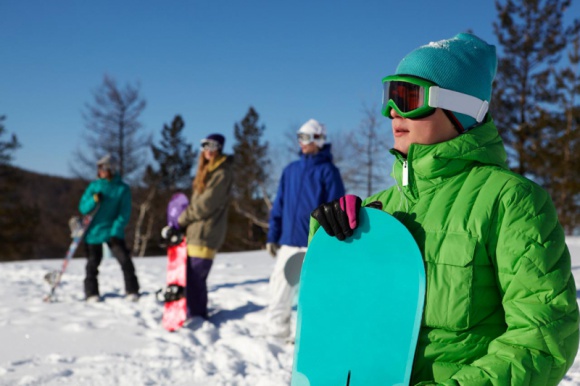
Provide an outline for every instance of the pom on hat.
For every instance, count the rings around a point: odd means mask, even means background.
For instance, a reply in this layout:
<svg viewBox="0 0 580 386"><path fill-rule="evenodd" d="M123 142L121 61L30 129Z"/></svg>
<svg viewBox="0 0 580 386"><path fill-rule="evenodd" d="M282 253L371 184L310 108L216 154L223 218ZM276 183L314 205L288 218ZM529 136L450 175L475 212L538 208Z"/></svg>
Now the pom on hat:
<svg viewBox="0 0 580 386"><path fill-rule="evenodd" d="M428 80L443 88L470 95L489 102L491 98L492 84L497 68L496 48L474 35L467 33L461 33L452 38L430 43L416 49L403 58L396 69L396 75L410 75ZM475 119L465 114L453 113L466 131L477 123Z"/></svg>
<svg viewBox="0 0 580 386"><path fill-rule="evenodd" d="M223 135L216 133L214 133L207 136L207 137L201 140L202 145L205 142L209 141L213 141L219 144L220 145L220 149L223 149L223 147L225 143L225 138Z"/></svg>
<svg viewBox="0 0 580 386"><path fill-rule="evenodd" d="M300 127L300 128L297 132L298 134L303 133L312 135L319 137L313 141L320 148L322 148L326 142L326 129L325 125L321 123L314 119L310 119Z"/></svg>

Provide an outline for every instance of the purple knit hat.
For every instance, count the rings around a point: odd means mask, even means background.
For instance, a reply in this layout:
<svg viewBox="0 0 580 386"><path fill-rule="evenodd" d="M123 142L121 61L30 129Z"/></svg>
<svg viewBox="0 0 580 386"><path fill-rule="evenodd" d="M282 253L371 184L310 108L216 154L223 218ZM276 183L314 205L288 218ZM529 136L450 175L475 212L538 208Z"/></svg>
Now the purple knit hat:
<svg viewBox="0 0 580 386"><path fill-rule="evenodd" d="M225 142L225 138L223 135L216 133L214 133L209 135L203 139L201 141L202 145L205 142L210 141L214 141L218 143L222 149L223 149Z"/></svg>

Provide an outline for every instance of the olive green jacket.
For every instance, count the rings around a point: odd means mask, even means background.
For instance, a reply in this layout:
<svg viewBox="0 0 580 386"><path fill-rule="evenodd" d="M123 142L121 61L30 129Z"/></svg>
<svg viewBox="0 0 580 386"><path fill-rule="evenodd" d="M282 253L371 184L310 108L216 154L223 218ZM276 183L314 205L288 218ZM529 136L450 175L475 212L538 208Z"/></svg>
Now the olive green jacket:
<svg viewBox="0 0 580 386"><path fill-rule="evenodd" d="M575 283L571 271L570 255L551 198L540 186L508 170L504 147L494 123L489 119L486 123L449 141L433 145L411 145L407 158L392 150L397 157L393 170L396 186L367 198L362 204L377 200L382 201L384 210L397 218L409 229L419 246L425 262L427 283L425 307L412 374L412 384L431 385L557 385L573 362L578 349L579 325ZM311 236L319 225L312 220Z"/></svg>
<svg viewBox="0 0 580 386"><path fill-rule="evenodd" d="M231 192L233 181L233 157L229 156L224 156L221 160L217 162L213 169L208 172L206 187L204 191L200 194L194 191L191 197L189 205L183 213L178 217L178 222L181 227L186 228L186 239L188 246L208 248L212 250L216 250L220 248L224 241L227 228L227 218ZM200 257L214 257L212 256L197 256Z"/></svg>

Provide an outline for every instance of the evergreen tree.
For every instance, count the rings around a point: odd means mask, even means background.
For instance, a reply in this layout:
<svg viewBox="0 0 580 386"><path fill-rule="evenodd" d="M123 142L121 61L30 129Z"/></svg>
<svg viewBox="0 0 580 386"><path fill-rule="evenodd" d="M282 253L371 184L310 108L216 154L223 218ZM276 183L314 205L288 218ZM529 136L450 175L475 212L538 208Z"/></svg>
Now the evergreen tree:
<svg viewBox="0 0 580 386"><path fill-rule="evenodd" d="M161 133L162 137L159 146L151 145L152 154L159 167L157 171L149 164L146 174L147 178L152 181L156 181L160 190L165 190L172 191L188 189L191 183L191 170L197 158L197 151L193 151L192 144L187 143L183 135L184 121L180 115L176 115L172 122L171 126L164 125Z"/></svg>
<svg viewBox="0 0 580 386"><path fill-rule="evenodd" d="M85 137L87 149L76 151L77 162L72 168L74 173L80 177L94 176L96 161L106 154L110 154L118 166L118 171L121 176L130 183L137 181L141 178L140 174L145 164L145 153L151 142L150 136L142 134L142 125L139 118L146 105L145 100L141 98L138 87L129 84L123 89L119 88L115 80L105 75L102 86L93 94L94 100L92 104L86 104L86 109L83 115L87 131Z"/></svg>
<svg viewBox="0 0 580 386"><path fill-rule="evenodd" d="M151 144L152 157L157 162L158 168L148 165L144 177L144 181L147 192L141 202L136 220L133 253L139 256L144 256L149 245L152 235L166 225L165 208L172 194L178 191L189 192L191 184L191 170L197 157L197 151L192 150L192 145L186 142L183 133L185 124L181 116L176 114L170 126L164 124L161 134L162 138L158 146Z"/></svg>
<svg viewBox="0 0 580 386"><path fill-rule="evenodd" d="M560 221L568 234L573 234L580 226L580 74L578 70L580 63L580 34L577 34L573 41L572 48L568 55L569 65L555 72L554 76L557 92L558 101L560 109L554 112L547 112L543 115L542 126L545 128L542 133L542 146L545 150L541 153L542 157L538 161L537 166L541 171L541 182L551 194L558 212Z"/></svg>
<svg viewBox="0 0 580 386"><path fill-rule="evenodd" d="M498 70L495 82L492 109L492 113L507 146L513 167L518 173L532 177L538 176L537 160L542 158L540 153L544 150L541 145L541 124L542 116L557 101L553 83L549 81L553 66L558 63L571 35L578 31L580 24L576 19L571 27L563 27L563 16L571 1L567 0L508 0L504 3L496 1L496 8L498 12L499 22L494 23L494 30L503 52L498 61Z"/></svg>
<svg viewBox="0 0 580 386"><path fill-rule="evenodd" d="M21 146L15 134L12 134L11 139L4 141L0 140L0 165L7 165L12 161L13 157L12 155L15 150ZM3 122L6 117L4 116L0 116L0 138L6 133L5 128Z"/></svg>
<svg viewBox="0 0 580 386"><path fill-rule="evenodd" d="M18 190L22 179L18 169L10 165L13 158L13 152L21 146L15 134L11 135L10 139L2 140L2 135L7 134L3 122L6 116L0 116L0 244L2 248L0 255L0 260L14 260L25 259L33 255L34 247L34 241L36 237L38 212L37 208L22 201Z"/></svg>
<svg viewBox="0 0 580 386"><path fill-rule="evenodd" d="M234 127L235 142L233 148L235 156L234 169L233 204L236 213L245 219L245 225L237 226L231 223L230 228L234 239L240 244L238 248L255 248L263 245L263 239L264 229L268 227L269 203L266 187L268 177L266 171L269 167L271 161L267 158L268 150L268 143L261 140L266 126L258 124L259 116L253 107L250 107L246 115L240 123L236 123Z"/></svg>

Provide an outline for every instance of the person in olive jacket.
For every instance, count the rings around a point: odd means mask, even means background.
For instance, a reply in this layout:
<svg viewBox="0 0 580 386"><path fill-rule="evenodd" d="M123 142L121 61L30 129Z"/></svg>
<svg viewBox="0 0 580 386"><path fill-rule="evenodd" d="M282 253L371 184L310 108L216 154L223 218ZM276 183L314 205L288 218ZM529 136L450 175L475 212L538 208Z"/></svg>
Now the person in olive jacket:
<svg viewBox="0 0 580 386"><path fill-rule="evenodd" d="M421 250L426 268L427 288L423 318L412 370L412 385L557 385L573 363L578 349L579 333L579 318L574 278L571 273L571 261L564 234L551 199L547 192L535 183L509 170L503 142L487 109L497 65L495 48L472 34L462 33L450 39L434 42L416 49L402 59L394 75L384 78L383 114L392 120L395 163L393 173L397 185L363 200L354 196L345 196L338 200L346 210L333 203L324 204L312 213L310 238L321 224L326 232L342 240L347 239L358 224L356 216L361 205L376 202L405 225L414 237Z"/></svg>
<svg viewBox="0 0 580 386"><path fill-rule="evenodd" d="M100 301L98 281L98 269L103 256L103 243L107 243L112 253L121 265L125 283L126 298L131 301L138 301L139 286L131 256L125 242L125 228L129 220L131 212L131 192L129 186L123 182L119 174L115 172L110 154L97 161L98 179L90 183L81 198L79 205L79 211L83 214L88 214L96 210L91 224L84 237L87 255L86 274L84 285L85 297L87 301Z"/></svg>
<svg viewBox="0 0 580 386"><path fill-rule="evenodd" d="M190 319L197 317L208 319L208 298L206 281L210 271L216 253L223 243L226 235L228 210L233 180L233 157L222 153L225 140L224 136L220 134L212 134L201 140L201 153L199 158L197 171L193 183L193 192L188 206L178 218L178 223L181 228L186 228L186 238L188 259L186 270L186 292L187 314Z"/></svg>

